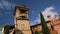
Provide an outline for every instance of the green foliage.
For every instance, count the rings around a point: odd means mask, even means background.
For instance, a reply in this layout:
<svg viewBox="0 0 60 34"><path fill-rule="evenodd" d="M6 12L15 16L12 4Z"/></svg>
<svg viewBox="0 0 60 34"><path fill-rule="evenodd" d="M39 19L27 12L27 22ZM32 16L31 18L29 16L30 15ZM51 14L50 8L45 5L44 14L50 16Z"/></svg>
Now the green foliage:
<svg viewBox="0 0 60 34"><path fill-rule="evenodd" d="M39 34L42 34L42 31L38 31Z"/></svg>
<svg viewBox="0 0 60 34"><path fill-rule="evenodd" d="M36 31L31 34L41 34L41 32L40 31Z"/></svg>
<svg viewBox="0 0 60 34"><path fill-rule="evenodd" d="M35 31L35 34L38 34L38 31Z"/></svg>
<svg viewBox="0 0 60 34"><path fill-rule="evenodd" d="M41 22L42 28L42 33L45 34L50 34L50 32L48 28L46 23L45 22L44 15L43 17L42 13L40 13Z"/></svg>
<svg viewBox="0 0 60 34"><path fill-rule="evenodd" d="M36 33L32 31L32 34L34 34Z"/></svg>
<svg viewBox="0 0 60 34"><path fill-rule="evenodd" d="M9 26L8 24L4 26L4 34L9 34L10 24Z"/></svg>

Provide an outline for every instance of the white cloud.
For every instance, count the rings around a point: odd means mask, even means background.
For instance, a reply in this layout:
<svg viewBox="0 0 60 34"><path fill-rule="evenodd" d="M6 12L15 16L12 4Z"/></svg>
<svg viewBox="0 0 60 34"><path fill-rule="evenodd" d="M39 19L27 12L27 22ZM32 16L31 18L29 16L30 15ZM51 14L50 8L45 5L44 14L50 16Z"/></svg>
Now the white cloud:
<svg viewBox="0 0 60 34"><path fill-rule="evenodd" d="M5 9L12 9L10 8L14 7L15 4L12 3L7 1L2 0L0 3L0 8Z"/></svg>
<svg viewBox="0 0 60 34"><path fill-rule="evenodd" d="M44 13L43 14L46 21L48 20L47 17L49 15L50 15L52 19L53 18L55 17L53 16L58 14L54 11L55 9L55 8L51 6L52 7L48 7L44 9L46 10L40 12ZM40 15L38 14L39 17L35 19L37 20L34 21L35 24L36 22L40 23L40 17L39 19Z"/></svg>
<svg viewBox="0 0 60 34"><path fill-rule="evenodd" d="M9 12L5 12L7 14L11 14Z"/></svg>
<svg viewBox="0 0 60 34"><path fill-rule="evenodd" d="M34 25L40 23L40 14L38 14L38 18L36 18L36 20L31 22L31 25Z"/></svg>
<svg viewBox="0 0 60 34"><path fill-rule="evenodd" d="M32 13L35 13L35 11L32 11Z"/></svg>
<svg viewBox="0 0 60 34"><path fill-rule="evenodd" d="M53 18L56 17L54 16L58 14L54 11L56 9L52 6L53 7L48 7L42 12L46 21L47 19L48 21L47 16L50 15L52 19Z"/></svg>
<svg viewBox="0 0 60 34"><path fill-rule="evenodd" d="M37 23L36 22L40 23L40 18L38 18L33 22Z"/></svg>
<svg viewBox="0 0 60 34"><path fill-rule="evenodd" d="M0 4L0 8L3 8L3 6L1 2Z"/></svg>
<svg viewBox="0 0 60 34"><path fill-rule="evenodd" d="M2 14L1 12L0 15Z"/></svg>

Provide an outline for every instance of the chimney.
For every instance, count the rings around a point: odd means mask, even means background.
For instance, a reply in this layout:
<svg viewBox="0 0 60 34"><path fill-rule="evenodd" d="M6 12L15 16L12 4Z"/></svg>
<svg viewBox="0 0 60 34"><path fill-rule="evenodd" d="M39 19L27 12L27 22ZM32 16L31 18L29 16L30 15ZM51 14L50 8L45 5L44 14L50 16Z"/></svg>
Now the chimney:
<svg viewBox="0 0 60 34"><path fill-rule="evenodd" d="M58 20L59 19L58 15L55 15L55 19Z"/></svg>
<svg viewBox="0 0 60 34"><path fill-rule="evenodd" d="M51 22L51 18L50 15L47 16L49 22L50 20Z"/></svg>

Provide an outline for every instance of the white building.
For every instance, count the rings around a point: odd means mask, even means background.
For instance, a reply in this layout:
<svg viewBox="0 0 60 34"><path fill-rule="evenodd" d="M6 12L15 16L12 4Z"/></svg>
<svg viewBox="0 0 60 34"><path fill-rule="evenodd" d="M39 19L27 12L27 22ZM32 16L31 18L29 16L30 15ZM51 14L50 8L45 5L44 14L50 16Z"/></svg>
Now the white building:
<svg viewBox="0 0 60 34"><path fill-rule="evenodd" d="M4 28L2 27L0 27L0 34L3 34Z"/></svg>

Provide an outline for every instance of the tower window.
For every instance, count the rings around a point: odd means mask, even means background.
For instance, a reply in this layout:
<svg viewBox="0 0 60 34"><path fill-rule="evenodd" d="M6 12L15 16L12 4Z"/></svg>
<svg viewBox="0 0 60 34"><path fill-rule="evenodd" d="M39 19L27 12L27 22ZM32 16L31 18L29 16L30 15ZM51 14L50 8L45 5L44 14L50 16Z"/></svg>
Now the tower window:
<svg viewBox="0 0 60 34"><path fill-rule="evenodd" d="M21 16L23 18L27 18L25 16Z"/></svg>
<svg viewBox="0 0 60 34"><path fill-rule="evenodd" d="M18 20L27 18L25 16L21 16L16 19Z"/></svg>
<svg viewBox="0 0 60 34"><path fill-rule="evenodd" d="M25 13L26 11L25 10L21 10L20 8L20 13Z"/></svg>

